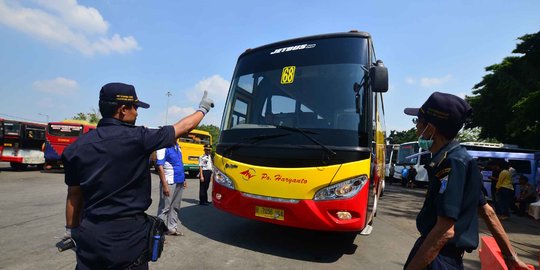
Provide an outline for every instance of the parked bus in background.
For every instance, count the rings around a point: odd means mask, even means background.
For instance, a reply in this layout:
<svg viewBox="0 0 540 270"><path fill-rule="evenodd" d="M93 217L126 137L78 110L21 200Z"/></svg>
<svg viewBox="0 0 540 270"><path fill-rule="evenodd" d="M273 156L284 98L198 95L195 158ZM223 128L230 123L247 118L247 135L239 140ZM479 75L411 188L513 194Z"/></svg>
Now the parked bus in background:
<svg viewBox="0 0 540 270"><path fill-rule="evenodd" d="M182 135L178 140L179 145L182 152L182 159L185 173L186 171L190 177L196 177L199 172L199 157L204 154L204 145L212 145L212 137L210 133L206 131L194 129L187 134Z"/></svg>
<svg viewBox="0 0 540 270"><path fill-rule="evenodd" d="M11 167L16 170L24 170L30 165L35 165L42 166L44 163L44 156L41 147L45 140L45 124L18 121L14 120L0 119L0 161L9 162Z"/></svg>
<svg viewBox="0 0 540 270"><path fill-rule="evenodd" d="M361 231L365 234L369 234L384 179L385 165L385 141L383 95L388 89L387 71L382 62L376 59L370 34L363 32L350 32L297 38L246 50L238 59L225 105L219 142L216 147L214 166L213 203L216 208L243 217L281 225L317 230L338 231Z"/></svg>
<svg viewBox="0 0 540 270"><path fill-rule="evenodd" d="M65 148L77 140L79 136L95 129L96 125L85 121L77 120L65 120L60 122L51 122L47 124L46 140L43 146L43 150L45 157L45 169L62 168L61 156Z"/></svg>
<svg viewBox="0 0 540 270"><path fill-rule="evenodd" d="M395 169L395 165L397 161L398 156L399 144L390 144L386 146L386 154L385 179L386 179L390 182L393 178L394 173Z"/></svg>
<svg viewBox="0 0 540 270"><path fill-rule="evenodd" d="M507 162L509 166L515 170L512 175L512 179L516 196L519 196L519 176L523 175L527 177L530 184L536 187L538 187L537 177L538 159L535 154L538 150L523 149L519 148L515 145L511 145L498 143L470 142L464 142L460 144L465 147L470 155L477 160L477 162L482 172L485 190L487 192L486 196L488 199L492 199L491 188L491 181L489 177L492 173L490 166L492 163L501 162Z"/></svg>
<svg viewBox="0 0 540 270"><path fill-rule="evenodd" d="M419 147L418 142L407 142L399 145L398 151L398 155L395 167L393 176L396 180L400 182L405 186L407 182L406 175L404 175L411 167L415 169L417 174L414 181L414 185L421 187L428 184L429 181L427 171L424 166L428 163L431 158L431 153L427 152Z"/></svg>

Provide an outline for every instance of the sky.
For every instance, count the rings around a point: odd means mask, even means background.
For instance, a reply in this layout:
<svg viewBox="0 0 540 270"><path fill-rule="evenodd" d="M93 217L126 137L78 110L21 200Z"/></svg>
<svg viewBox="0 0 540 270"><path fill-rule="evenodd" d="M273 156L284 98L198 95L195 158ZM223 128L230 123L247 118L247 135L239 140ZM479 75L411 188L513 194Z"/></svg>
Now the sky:
<svg viewBox="0 0 540 270"><path fill-rule="evenodd" d="M102 0L98 1L68 0L0 0L0 118L45 122L69 119L79 113L98 111L99 89L108 82L122 82L134 85L139 99L152 105L149 109L140 109L137 124L152 127L173 123L195 111L205 89L216 105L200 124L220 126L226 96L238 56L247 49L282 40L312 35L357 30L369 32L373 37L377 58L383 60L389 71L390 90L384 94L387 130L407 130L413 127L410 117L403 114L404 107L419 107L434 90L463 96L472 94L472 89L486 74L485 67L501 62L503 58L509 56L519 41L518 37L540 31L540 0L508 1L499 0L413 1L325 1L321 0L301 1L284 0L252 1Z"/></svg>

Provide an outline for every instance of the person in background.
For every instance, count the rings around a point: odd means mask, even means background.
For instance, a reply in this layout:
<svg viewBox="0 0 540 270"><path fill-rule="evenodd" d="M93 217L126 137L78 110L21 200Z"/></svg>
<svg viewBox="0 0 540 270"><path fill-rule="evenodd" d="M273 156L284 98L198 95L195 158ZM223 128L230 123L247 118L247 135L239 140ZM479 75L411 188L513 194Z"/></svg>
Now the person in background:
<svg viewBox="0 0 540 270"><path fill-rule="evenodd" d="M536 192L534 186L532 185L528 182L528 178L524 175L520 175L519 177L520 193L519 197L517 198L517 202L519 206L518 209L518 215L526 215L527 213L528 204L536 202Z"/></svg>
<svg viewBox="0 0 540 270"><path fill-rule="evenodd" d="M199 177L200 181L199 200L199 205L208 205L211 203L208 199L208 191L212 176L213 170L213 165L211 153L212 149L211 145L204 145L204 154L199 157Z"/></svg>
<svg viewBox="0 0 540 270"><path fill-rule="evenodd" d="M497 192L496 194L499 211L500 215L499 219L504 220L510 218L510 210L514 200L514 190L510 171L508 169L508 164L506 161L502 161L498 164L501 169L497 182L496 188Z"/></svg>
<svg viewBox="0 0 540 270"><path fill-rule="evenodd" d="M491 169L492 174L488 177L491 181L491 188L490 186L491 196L492 202L495 208L496 213L500 216L500 210L497 201L497 197L496 195L497 191L496 187L500 171L501 171L499 164L501 162L498 160L489 160L491 161L487 164Z"/></svg>
<svg viewBox="0 0 540 270"><path fill-rule="evenodd" d="M179 222L178 213L180 209L181 202L184 189L187 188L187 181L185 181L185 175L182 160L182 153L177 141L173 146L157 150L156 155L157 160L156 163L158 174L161 181L160 190L160 198L158 210L158 217L162 219L168 228L167 235L182 236L185 234L178 230L178 226Z"/></svg>

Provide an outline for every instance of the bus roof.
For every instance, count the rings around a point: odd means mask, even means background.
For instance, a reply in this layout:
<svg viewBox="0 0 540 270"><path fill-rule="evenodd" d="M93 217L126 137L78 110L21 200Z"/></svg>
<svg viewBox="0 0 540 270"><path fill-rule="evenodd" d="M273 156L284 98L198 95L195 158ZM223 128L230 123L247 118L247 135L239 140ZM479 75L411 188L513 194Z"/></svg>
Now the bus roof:
<svg viewBox="0 0 540 270"><path fill-rule="evenodd" d="M192 133L204 135L210 135L210 133L206 131L202 130L194 129L192 130L188 133Z"/></svg>
<svg viewBox="0 0 540 270"><path fill-rule="evenodd" d="M77 124L82 125L91 126L95 127L96 125L95 123L91 123L87 121L81 120L66 119L59 122L49 122L49 124Z"/></svg>
<svg viewBox="0 0 540 270"><path fill-rule="evenodd" d="M354 30L350 30L352 31L346 32L334 33L308 36L290 39L272 43L264 45L254 48L250 48L240 55L239 58L243 57L244 55L249 54L255 51L266 49L272 47L276 47L293 43L298 43L313 40L325 39L345 37L370 38L372 36L368 33Z"/></svg>

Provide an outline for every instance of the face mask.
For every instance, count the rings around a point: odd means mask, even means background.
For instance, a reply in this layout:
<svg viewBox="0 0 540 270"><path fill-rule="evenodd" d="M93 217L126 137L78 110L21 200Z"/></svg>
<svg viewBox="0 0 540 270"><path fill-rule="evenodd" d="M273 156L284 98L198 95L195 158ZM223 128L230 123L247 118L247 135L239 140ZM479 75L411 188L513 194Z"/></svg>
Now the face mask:
<svg viewBox="0 0 540 270"><path fill-rule="evenodd" d="M433 133L430 139L424 139L423 136L424 133L427 128L427 125L426 127L420 136L419 135L418 141L419 147L425 150L429 150L433 144L433 139L432 141L433 135Z"/></svg>

